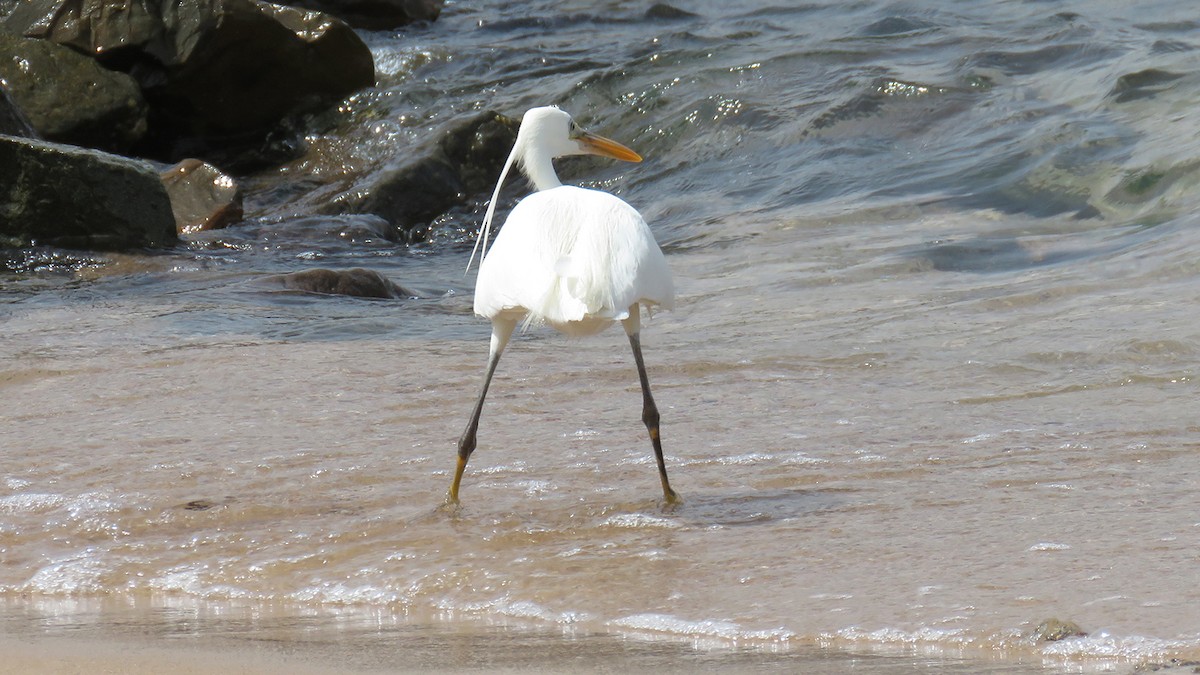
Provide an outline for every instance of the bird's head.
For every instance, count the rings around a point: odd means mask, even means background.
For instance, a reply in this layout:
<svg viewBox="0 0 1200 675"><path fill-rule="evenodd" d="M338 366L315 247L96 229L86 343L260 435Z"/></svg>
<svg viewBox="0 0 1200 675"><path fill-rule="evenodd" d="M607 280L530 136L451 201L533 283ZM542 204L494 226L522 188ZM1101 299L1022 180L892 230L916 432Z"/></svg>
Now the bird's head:
<svg viewBox="0 0 1200 675"><path fill-rule="evenodd" d="M639 162L643 159L636 152L613 140L588 132L574 122L570 115L557 107L549 106L530 109L524 114L518 134L517 143L527 155L544 155L552 158L573 155L591 154L631 162Z"/></svg>
<svg viewBox="0 0 1200 675"><path fill-rule="evenodd" d="M634 151L617 142L586 131L576 124L569 114L556 107L549 106L530 109L523 117L514 147L505 163L490 202L471 257L467 266L468 271L481 243L488 240L492 220L504 181L510 169L517 163L538 190L552 189L561 186L553 167L553 158L571 155L597 155L630 162L639 162L643 159Z"/></svg>

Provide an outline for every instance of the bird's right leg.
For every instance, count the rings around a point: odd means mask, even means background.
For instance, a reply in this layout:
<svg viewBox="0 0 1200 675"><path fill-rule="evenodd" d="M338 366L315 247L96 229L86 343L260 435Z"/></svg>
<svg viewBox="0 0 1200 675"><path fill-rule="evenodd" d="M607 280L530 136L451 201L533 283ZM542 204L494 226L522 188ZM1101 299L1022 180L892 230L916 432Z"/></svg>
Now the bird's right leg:
<svg viewBox="0 0 1200 675"><path fill-rule="evenodd" d="M458 443L458 459L455 475L447 496L447 504L458 504L458 494L461 480L470 456L476 448L476 435L484 402L488 389L501 355L509 340L516 326L516 320L508 319L494 318L490 345L489 360L481 390L469 421Z"/></svg>
<svg viewBox="0 0 1200 675"><path fill-rule="evenodd" d="M622 321L633 352L643 394L643 421L649 434L657 463L665 502L669 505L676 505L682 501L670 486L666 469L659 428L660 415L652 395L642 353L640 339L640 305L634 304L630 309L630 317Z"/></svg>

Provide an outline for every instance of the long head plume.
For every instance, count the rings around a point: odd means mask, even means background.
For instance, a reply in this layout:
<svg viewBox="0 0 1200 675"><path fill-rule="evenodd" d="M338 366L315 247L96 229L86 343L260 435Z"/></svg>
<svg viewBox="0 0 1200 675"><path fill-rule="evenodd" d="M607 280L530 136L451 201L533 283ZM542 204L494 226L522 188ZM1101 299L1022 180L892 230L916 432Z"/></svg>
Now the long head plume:
<svg viewBox="0 0 1200 675"><path fill-rule="evenodd" d="M490 232L490 227L494 217L496 206L500 196L501 190L507 175L518 157L521 144L518 140L514 145L512 150L506 160L485 215L484 223L477 234L477 238L463 276L468 275L477 252L479 254L481 265L486 253Z"/></svg>

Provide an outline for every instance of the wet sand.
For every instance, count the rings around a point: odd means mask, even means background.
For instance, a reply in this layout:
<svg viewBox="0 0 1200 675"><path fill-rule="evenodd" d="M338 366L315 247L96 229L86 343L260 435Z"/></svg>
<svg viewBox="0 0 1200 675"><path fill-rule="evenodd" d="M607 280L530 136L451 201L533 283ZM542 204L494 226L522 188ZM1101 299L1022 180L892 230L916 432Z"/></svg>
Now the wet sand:
<svg viewBox="0 0 1200 675"><path fill-rule="evenodd" d="M4 655L4 663L0 668L2 673L129 673L133 674L174 673L181 675L198 675L212 673L260 673L266 675L289 673L312 675L340 672L348 672L331 665L317 666L297 656L254 649L222 649L216 646L203 647L188 645L160 644L137 640L103 641L97 639L43 638L30 639L0 638L0 650Z"/></svg>
<svg viewBox="0 0 1200 675"><path fill-rule="evenodd" d="M155 611L138 612L116 611L99 616L56 617L59 627L49 628L10 603L3 620L8 629L0 638L0 673L95 673L208 675L235 673L321 675L332 673L485 672L540 672L573 673L635 672L801 672L889 674L915 672L952 673L1028 673L1055 672L1019 658L980 658L981 654L855 653L839 649L742 647L639 636L585 633L510 626L467 626L433 622L381 629L348 629L310 618L279 615L248 628L241 620L206 620L182 630L178 618Z"/></svg>

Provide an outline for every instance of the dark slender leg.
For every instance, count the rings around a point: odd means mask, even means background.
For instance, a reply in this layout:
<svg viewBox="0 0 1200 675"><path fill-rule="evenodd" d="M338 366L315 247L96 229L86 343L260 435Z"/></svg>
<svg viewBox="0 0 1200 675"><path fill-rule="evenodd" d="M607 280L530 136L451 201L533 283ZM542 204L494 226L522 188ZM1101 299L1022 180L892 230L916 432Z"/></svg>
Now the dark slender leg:
<svg viewBox="0 0 1200 675"><path fill-rule="evenodd" d="M650 432L650 442L654 447L654 459L659 460L659 478L662 483L662 495L668 504L679 503L679 497L668 482L666 461L662 460L662 443L659 439L659 407L654 405L654 396L650 394L650 381L646 374L646 363L642 362L642 340L638 332L640 321L625 321L625 330L629 335L629 345L634 348L634 361L637 365L637 376L642 382L642 422L646 423L646 430ZM631 312L631 317L637 317L638 308L636 304Z"/></svg>
<svg viewBox="0 0 1200 675"><path fill-rule="evenodd" d="M480 393L469 421L458 443L458 459L455 475L447 496L447 504L458 504L459 487L469 458L476 448L476 436L484 402L493 376L503 351L515 327L515 321L494 319L489 361Z"/></svg>

